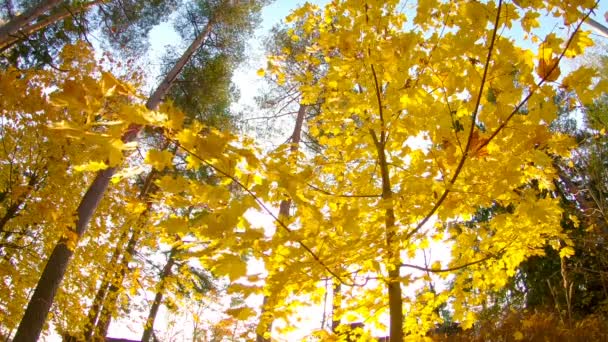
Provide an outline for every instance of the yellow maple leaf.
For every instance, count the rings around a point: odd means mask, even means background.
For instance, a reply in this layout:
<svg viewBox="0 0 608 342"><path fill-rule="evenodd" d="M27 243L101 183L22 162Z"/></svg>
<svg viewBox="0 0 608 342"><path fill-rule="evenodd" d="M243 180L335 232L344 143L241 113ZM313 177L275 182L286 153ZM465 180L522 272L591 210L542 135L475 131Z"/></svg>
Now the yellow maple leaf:
<svg viewBox="0 0 608 342"><path fill-rule="evenodd" d="M235 281L237 279L246 275L247 271L247 266L245 262L238 256L230 254L223 254L220 258L214 265L214 269L215 273L221 276L228 276L231 282Z"/></svg>
<svg viewBox="0 0 608 342"><path fill-rule="evenodd" d="M97 161L89 161L87 163L75 166L74 170L78 172L94 172L108 168L108 166L106 163Z"/></svg>
<svg viewBox="0 0 608 342"><path fill-rule="evenodd" d="M150 165L156 169L161 171L172 166L173 154L167 151L151 150L146 154L145 162Z"/></svg>
<svg viewBox="0 0 608 342"><path fill-rule="evenodd" d="M231 316L241 321L246 320L251 317L256 315L256 311L251 308L247 307L242 307L238 308L233 308L226 310L226 313Z"/></svg>
<svg viewBox="0 0 608 342"><path fill-rule="evenodd" d="M163 221L160 225L170 234L186 233L188 230L188 222L183 218L172 215L167 219Z"/></svg>
<svg viewBox="0 0 608 342"><path fill-rule="evenodd" d="M79 238L78 234L71 229L68 229L64 234L65 244L68 249L72 251L74 251L77 245L78 240Z"/></svg>
<svg viewBox="0 0 608 342"><path fill-rule="evenodd" d="M550 59L540 58L537 66L536 71L539 77L549 82L556 81L559 77L561 73L559 66L559 58L554 58Z"/></svg>

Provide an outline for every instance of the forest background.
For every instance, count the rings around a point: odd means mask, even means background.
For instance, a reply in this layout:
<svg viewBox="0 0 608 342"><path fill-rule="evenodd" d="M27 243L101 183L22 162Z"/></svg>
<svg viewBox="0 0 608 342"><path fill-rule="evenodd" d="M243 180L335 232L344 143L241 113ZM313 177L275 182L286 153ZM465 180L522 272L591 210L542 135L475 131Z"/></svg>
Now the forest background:
<svg viewBox="0 0 608 342"><path fill-rule="evenodd" d="M450 338L509 340L606 338L608 291L605 245L607 226L606 67L605 48L584 52L602 39L604 5L594 1L458 1L454 2L344 1L299 6L281 25L263 27L266 61L258 68L246 50L264 10L274 8L266 1L6 1L2 2L0 95L2 154L0 161L0 336L3 340L32 341L39 339L100 340L114 330L124 337L128 327L144 341L159 340L365 340L385 335L392 341ZM174 46L160 48L156 38L166 34L168 21L175 27ZM248 64L265 86L259 87L238 68ZM239 89L245 100L237 105Z"/></svg>

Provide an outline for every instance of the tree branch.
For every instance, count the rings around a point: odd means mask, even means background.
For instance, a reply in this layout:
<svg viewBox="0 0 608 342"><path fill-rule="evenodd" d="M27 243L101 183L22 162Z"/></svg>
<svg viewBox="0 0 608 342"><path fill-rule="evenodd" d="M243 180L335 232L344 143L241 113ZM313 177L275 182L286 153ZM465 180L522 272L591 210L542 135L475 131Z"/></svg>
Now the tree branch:
<svg viewBox="0 0 608 342"><path fill-rule="evenodd" d="M188 149L183 146L177 141L173 141L177 146L200 161L213 169L225 177L229 178L255 200L255 201L262 210L272 217L273 220L282 228L289 233L293 233L293 230L291 229L274 214L263 202L259 197L235 177L225 172ZM348 283L339 275L328 267L313 250L300 240L296 239L294 241L300 245L314 260L341 283L348 286L353 286Z"/></svg>
<svg viewBox="0 0 608 342"><path fill-rule="evenodd" d="M490 44L482 78L481 84L474 111L473 110L471 126L464 152L456 169L446 188L438 200L430 211L418 225L410 232L405 237L406 240L410 238L424 226L446 199L452 185L454 184L462 170L465 162L469 154L469 150L471 146L472 139L480 104L481 98L482 97L486 81L488 71L497 34L500 15L502 7L502 0L499 0L499 2Z"/></svg>
<svg viewBox="0 0 608 342"><path fill-rule="evenodd" d="M380 198L381 196L380 194L368 195L367 194L361 195L355 195L339 194L335 194L323 189L317 187L311 184L307 183L308 186L313 189L326 195L335 197L348 198Z"/></svg>

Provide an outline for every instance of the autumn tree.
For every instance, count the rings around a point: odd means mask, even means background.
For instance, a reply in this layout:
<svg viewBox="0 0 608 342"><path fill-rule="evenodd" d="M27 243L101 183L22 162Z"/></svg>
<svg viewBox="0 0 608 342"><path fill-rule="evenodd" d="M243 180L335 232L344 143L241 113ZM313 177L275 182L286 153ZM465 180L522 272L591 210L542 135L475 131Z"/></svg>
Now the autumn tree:
<svg viewBox="0 0 608 342"><path fill-rule="evenodd" d="M41 279L26 311L25 315L15 336L15 340L27 340L36 339L41 330L54 295L65 272L65 268L73 252L73 248L69 248L66 240L62 238L55 248L42 274ZM74 229L75 237L81 236L84 232L106 189L120 159L113 154L113 158L109 159L109 168L100 171L80 203L78 211L78 219ZM194 41L157 89L150 97L146 105L148 109L156 108L185 64L207 38L212 24L217 18L210 18L207 27ZM133 141L145 121L137 123L133 123L118 141L125 143Z"/></svg>
<svg viewBox="0 0 608 342"><path fill-rule="evenodd" d="M331 271L333 265L346 264L348 269L332 274L345 285L356 286L375 278L385 284L385 301L377 302L378 289L369 288L346 301L350 317L390 316L390 341L402 341L404 334L424 334L439 318L434 308L449 301L454 309L454 317L467 329L474 321L473 310L485 291L502 287L524 259L542 254L548 241L564 255L571 253L570 240L560 229L561 209L557 198L539 196L539 191L554 189L553 178L557 175L549 155L568 155L572 140L550 131L549 126L557 112L554 100L562 60L579 54L593 42L579 28L596 4L592 1L578 7L557 2L527 3L519 10L509 2L453 2L419 3L413 16L402 13L396 1L382 3L342 1L330 3L323 11L309 4L295 11L290 20L304 17L318 38L307 49L318 51L327 65L327 74L314 86L301 87L305 104L323 98L321 112L310 125L312 134L325 146L324 155L310 161L309 171L280 184L290 197L299 199L297 205L311 210L300 212L298 233L307 245L316 246L318 268ZM422 290L414 297L404 294L402 286L417 284L424 276L406 270L421 270L444 275L456 272L453 289L434 293ZM444 224L458 218L470 218L478 208L494 203L513 209L474 227L443 230ZM446 266L437 261L429 267L406 262L433 240L452 246L452 257ZM547 10L572 27L572 34L561 38L555 33L537 37L537 18ZM584 98L593 98L594 91L589 82L594 70L580 69L560 80ZM503 35L503 30L520 24L537 50L521 47L515 40ZM310 184L336 196L325 196L310 191ZM302 53L301 60L309 62L311 57ZM321 248L332 241L334 249ZM315 271L306 269L313 280ZM534 180L536 188L525 186ZM273 72L283 75L279 67Z"/></svg>
<svg viewBox="0 0 608 342"><path fill-rule="evenodd" d="M140 91L102 68L86 43L66 44L85 37L83 26L107 14L106 30L140 38L173 7L174 2L155 1L149 9L135 1L101 3L75 16L77 33L53 41L49 68L33 68L37 55L16 50L26 40L9 47L19 57L0 71L1 149L0 176L0 290L9 295L0 299L1 334L9 338L26 303L27 308L13 340L34 342L42 332L49 310L54 310L52 323L60 332L86 339L105 337L111 318L124 315L139 284L154 295L143 340L153 336L153 320L162 304L171 309L195 290L193 265L228 283L227 293L236 298L217 327L224 334L252 338L250 319L258 314L242 300L251 294L266 296L256 338L266 340L273 320L285 319L286 331L298 325L289 320L328 295L319 284L326 280L334 285L333 335L370 337L370 328L389 330L391 342L425 335L441 320L441 308L451 308L451 319L470 329L489 295L503 290L531 259L545 257L558 261L565 291L578 281L571 271L580 266L596 268L572 257L579 247L572 233L581 209L587 206L600 227L605 189L603 131L589 121L595 144L581 147L582 157L569 159L576 140L551 126L560 109L574 103L604 113L597 96L607 85L594 68L579 67L567 73L561 62L584 52L593 43L581 26L598 3L471 1L420 2L411 8L394 1L335 0L322 8L306 3L286 19L291 27L277 32L277 41L265 74L280 87L295 123L289 143L265 154L250 139L233 131L228 106L236 97L230 88L230 74L244 57L242 48L263 2L188 1L178 25L180 34L191 44L180 57L169 55L166 75L144 105ZM2 32L60 35L68 17L59 19L60 2L30 3L21 18L7 5L8 24ZM133 258L169 250L168 261L155 276L141 275L145 261ZM432 244L450 248L451 255L421 264L412 261ZM538 17L549 13L569 30L546 33L539 29ZM256 208L276 221L272 234L246 218ZM250 273L253 258L263 261L268 276ZM452 286L444 289L433 286L432 277L449 277ZM126 5L136 9L135 21L119 19ZM114 46L132 45L139 49L138 39L114 40ZM38 32L24 30L29 24L42 27ZM314 150L303 149L301 142L313 142ZM336 338L328 332L316 332L323 338ZM572 196L583 188L588 197Z"/></svg>
<svg viewBox="0 0 608 342"><path fill-rule="evenodd" d="M295 171L298 167L298 160L307 148L315 144L306 138L306 121L313 116L319 105L313 104L306 105L302 103L299 88L303 85L302 78L307 77L308 84L314 83L314 79L321 77L316 65L298 63L295 59L300 53L306 53L305 49L307 42L313 38L308 37L303 29L296 23L290 26L282 24L274 26L266 40L267 53L274 56L284 52L283 58L269 61L269 65L276 67L281 66L286 72L280 76L269 74L266 80L270 87L267 91L257 97L258 104L263 111L263 116L258 118L254 117L246 119L268 123L269 127L273 124L285 124L286 120L280 118L288 117L293 123L293 129L286 143L278 148L277 153L273 153L273 158L281 158L288 162L288 167ZM260 319L257 330L257 341L269 341L275 314L275 308L279 306L279 296L289 297L288 293L281 290L289 277L286 272L280 272L279 279L274 279L273 251L259 251L262 259L267 263L266 268L270 271L266 279ZM290 220L293 211L297 210L289 197L285 196L278 204L279 208L278 219L286 222ZM290 236L276 233L273 243L279 243L281 235L289 245ZM302 36L302 40L294 41L290 38L290 33L298 31ZM266 259L269 253L271 258ZM258 71L261 75L263 69ZM277 229L283 229L279 225Z"/></svg>
<svg viewBox="0 0 608 342"><path fill-rule="evenodd" d="M231 8L223 7L221 3L201 2L187 9L186 26L180 25L181 19L176 26L180 29L185 40L191 39L196 32L208 30L210 38L185 66L176 81L176 86L172 88L167 97L177 106L185 112L185 127L202 124L227 129L231 126L228 107L235 96L232 92L231 76L234 69L242 59L241 51L247 37L256 23L259 9L261 3L252 2L247 6ZM105 336L110 316L116 314L117 291L121 291L121 286L112 286L104 305L104 310L98 322L98 335ZM175 173L197 182L208 182L209 170L204 168L197 169L175 168ZM185 164L192 164L177 153L176 160ZM213 22L200 20L205 17L218 19ZM152 330L151 324L146 330L148 339ZM153 302L157 312L160 300ZM124 274L115 281L121 284ZM162 211L161 207L155 206L154 211ZM162 289L155 294L162 297ZM199 15L194 17L192 11L196 11ZM188 21L195 17L199 21ZM170 207L165 210L175 210ZM96 317L91 312L90 317ZM191 212L192 207L186 211Z"/></svg>
<svg viewBox="0 0 608 342"><path fill-rule="evenodd" d="M95 67L88 49L84 46L75 46L64 49L61 65L70 72L61 73L38 70L24 70L8 69L2 76L3 85L2 130L3 152L7 162L2 165L2 179L4 196L2 204L2 269L10 273L3 273L3 292L11 294L3 298L2 325L3 333L10 331L17 323L30 290L35 283L43 264L44 256L51 252L49 248L66 232L65 228L73 218L62 214L73 210L78 193L68 189L81 188L86 181L83 173L74 171L87 164L86 156L90 153L99 153L99 144L82 145L62 135L52 123L79 124L88 121L81 111L68 111L61 109L60 103L66 103L66 93L76 90L75 84L84 84L92 91L101 92L101 88L95 88L91 79L86 73L102 72ZM45 90L49 84L61 85L65 91L52 92L49 97ZM71 98L72 104L80 106L82 98ZM106 76L106 85L110 86L113 78Z"/></svg>

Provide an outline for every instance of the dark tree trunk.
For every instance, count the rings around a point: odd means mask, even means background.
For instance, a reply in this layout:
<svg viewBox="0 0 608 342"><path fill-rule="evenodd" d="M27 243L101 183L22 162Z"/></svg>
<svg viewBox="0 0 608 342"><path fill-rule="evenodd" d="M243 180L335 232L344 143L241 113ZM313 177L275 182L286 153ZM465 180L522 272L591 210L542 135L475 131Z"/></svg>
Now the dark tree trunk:
<svg viewBox="0 0 608 342"><path fill-rule="evenodd" d="M104 0L95 0L90 2L89 2L70 10L69 8L65 7L49 16L36 21L34 24L29 24L23 27L13 34L4 37L0 37L0 51L5 51L18 42L41 30L66 18L72 15L83 12L96 5L101 3Z"/></svg>
<svg viewBox="0 0 608 342"><path fill-rule="evenodd" d="M37 341L40 334L56 293L62 280L73 252L67 245L68 241L63 237L57 244L51 254L25 312L13 341L16 342L32 342ZM77 214L79 219L74 230L79 237L83 234L102 197L96 194L103 193L107 187L115 168L109 168L99 172L97 176L85 194L77 210Z"/></svg>
<svg viewBox="0 0 608 342"><path fill-rule="evenodd" d="M15 17L10 21L1 27L0 28L0 48L6 40L7 41L20 33L18 32L49 10L59 5L63 0L49 0L47 1L42 1L36 6Z"/></svg>
<svg viewBox="0 0 608 342"><path fill-rule="evenodd" d="M400 260L399 251L394 242L395 234L396 236L395 216L393 204L393 195L391 187L390 176L385 150L385 143L386 143L384 131L380 133L380 140L374 131L371 131L372 135L377 151L382 181L382 199L387 202L385 213L385 223L386 245L388 253L387 258L389 269L387 282L389 302L390 326L390 342L403 342L403 319L402 294L400 274Z"/></svg>
<svg viewBox="0 0 608 342"><path fill-rule="evenodd" d="M334 279L332 287L332 324L331 326L332 332L337 334L338 332L337 330L340 324L340 319L336 314L339 310L341 306L341 283Z"/></svg>
<svg viewBox="0 0 608 342"><path fill-rule="evenodd" d="M84 335L85 341L90 341L93 335L94 328L99 317L100 310L108 292L111 278L114 274L110 271L105 273L105 274L101 284L97 291L90 309L87 316L87 321L88 321ZM124 251L123 245L130 230L126 229L120 237L110 260L110 268L117 264L121 256L123 249Z"/></svg>
<svg viewBox="0 0 608 342"><path fill-rule="evenodd" d="M135 247L139 239L141 232L140 222L137 223L127 245L126 251L120 263L119 271L116 273L108 275L109 286L107 288L107 293L102 307L98 308L98 317L94 330L90 336L100 340L106 337L113 313L116 309L118 296L121 289L122 284L127 273L129 263L135 253ZM147 217L146 212L144 212L140 218L141 219Z"/></svg>
<svg viewBox="0 0 608 342"><path fill-rule="evenodd" d="M144 328L144 332L142 336L141 342L149 342L153 334L153 330L154 322L161 304L165 286L166 279L170 276L172 272L172 268L175 262L175 258L176 248L172 248L169 258L163 269L159 282L159 286L150 310L149 315Z"/></svg>

